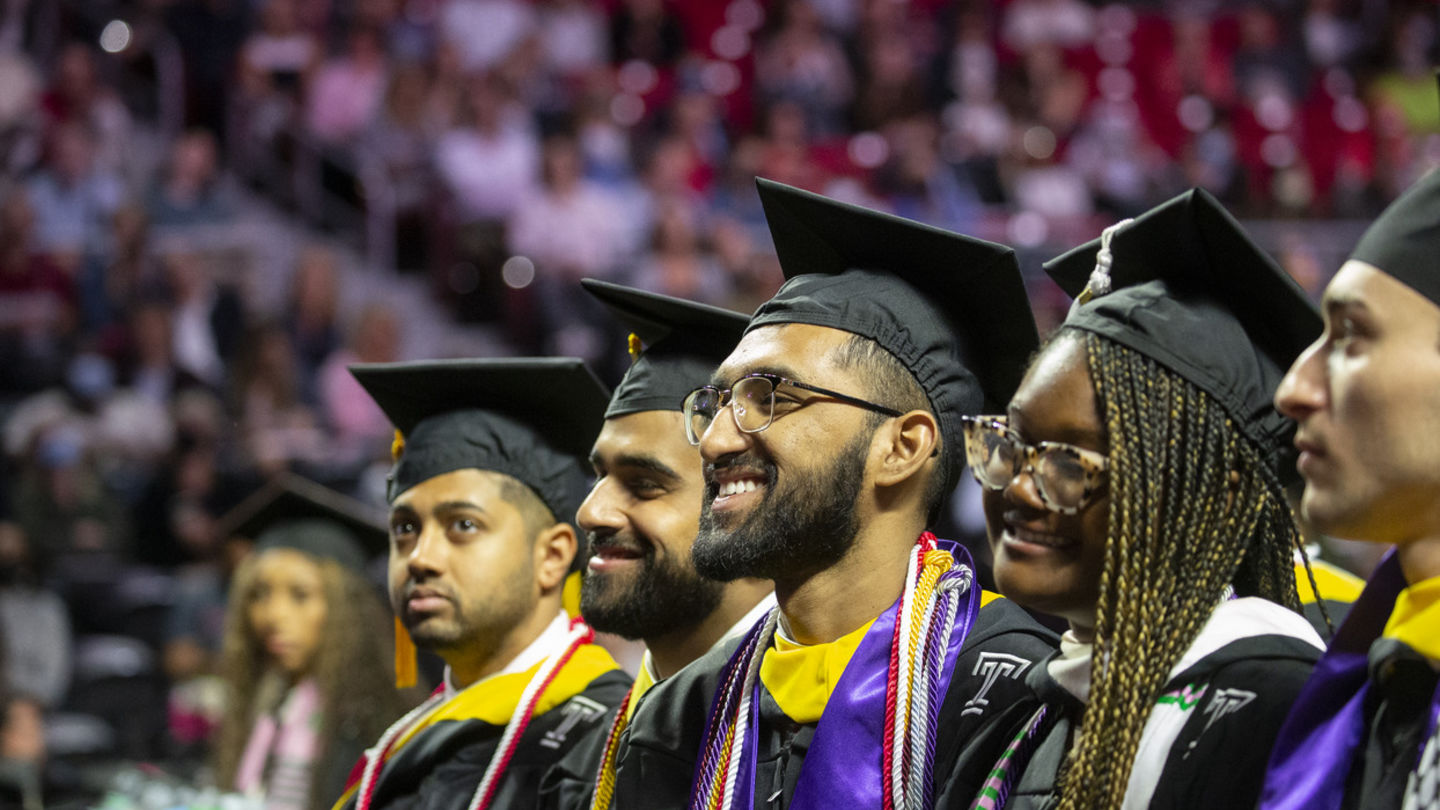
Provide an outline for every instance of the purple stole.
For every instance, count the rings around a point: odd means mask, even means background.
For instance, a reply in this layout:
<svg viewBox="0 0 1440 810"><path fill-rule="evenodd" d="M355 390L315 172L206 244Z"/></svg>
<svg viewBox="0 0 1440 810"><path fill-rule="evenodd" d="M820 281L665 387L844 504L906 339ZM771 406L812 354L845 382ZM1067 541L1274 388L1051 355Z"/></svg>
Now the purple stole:
<svg viewBox="0 0 1440 810"><path fill-rule="evenodd" d="M842 674L816 728L790 808L794 810L818 810L879 808L883 806L881 769L891 645L897 622L898 599L874 621ZM972 578L948 641L930 704L932 713L938 712L948 688L958 655L978 613L981 589L978 581ZM752 725L736 775L735 810L749 810L753 807L761 683L756 682L749 721ZM762 618L747 636L722 672L722 685L730 673L743 674L745 651L757 643L756 654L764 654L772 639L756 639L765 623ZM953 541L937 539L937 548L949 551L958 565L975 569L967 549ZM710 723L716 722L716 712L712 706ZM717 692L716 704L723 699Z"/></svg>
<svg viewBox="0 0 1440 810"><path fill-rule="evenodd" d="M1365 700L1370 686L1368 653L1371 643L1381 636L1399 593L1407 586L1394 551L1386 556L1355 603L1297 699L1279 733L1270 757L1260 810L1338 810L1344 797L1347 780L1356 756L1361 754L1366 738ZM1426 738L1433 736L1440 713L1440 687L1431 699Z"/></svg>

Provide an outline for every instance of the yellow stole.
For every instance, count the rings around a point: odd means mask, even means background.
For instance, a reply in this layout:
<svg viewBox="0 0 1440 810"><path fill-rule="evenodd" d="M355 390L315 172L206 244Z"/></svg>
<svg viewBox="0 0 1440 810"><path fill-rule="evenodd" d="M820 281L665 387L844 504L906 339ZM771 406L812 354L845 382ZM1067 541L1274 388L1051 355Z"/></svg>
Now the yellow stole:
<svg viewBox="0 0 1440 810"><path fill-rule="evenodd" d="M1364 580L1345 570L1323 560L1311 559L1311 567L1319 593L1311 586L1303 564L1295 563L1296 583L1302 605L1312 604L1322 599L1344 602L1352 602L1357 599L1365 584Z"/></svg>
<svg viewBox="0 0 1440 810"><path fill-rule="evenodd" d="M421 718L400 735L385 754L386 763L420 732L441 722L477 720L503 728L516 710L525 689L544 663L543 659L525 671L492 676L478 681L462 690ZM594 643L579 646L538 699L533 716L537 717L567 701L585 690L596 678L619 667L608 651ZM334 810L338 810L352 797L359 785L358 781L335 802Z"/></svg>
<svg viewBox="0 0 1440 810"><path fill-rule="evenodd" d="M1433 662L1440 662L1440 575L1407 587L1398 596L1382 636L1399 640Z"/></svg>
<svg viewBox="0 0 1440 810"><path fill-rule="evenodd" d="M760 679L783 712L792 720L802 725L813 724L819 721L840 677L873 623L873 619L857 629L831 642L811 645L801 645L776 632L772 648L766 651L760 667ZM982 607L1002 596L982 590L980 603Z"/></svg>

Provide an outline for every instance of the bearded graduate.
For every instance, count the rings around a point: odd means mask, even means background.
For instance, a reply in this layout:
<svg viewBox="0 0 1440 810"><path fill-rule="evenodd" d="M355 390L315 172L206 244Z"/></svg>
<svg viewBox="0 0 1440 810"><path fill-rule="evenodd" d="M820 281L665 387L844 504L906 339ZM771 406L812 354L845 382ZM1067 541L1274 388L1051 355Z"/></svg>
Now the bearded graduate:
<svg viewBox="0 0 1440 810"><path fill-rule="evenodd" d="M576 515L586 540L586 563L580 601L581 613L593 628L643 642L646 648L633 689L609 719L609 733L592 737L549 771L542 786L542 806L602 810L612 807L616 756L623 731L651 686L669 677L712 648L748 630L775 603L769 581L742 578L727 583L701 578L692 565L690 550L697 533L704 484L699 451L686 440L680 407L686 395L709 375L738 342L750 319L740 313L587 278L581 283L629 330L633 363L611 398L604 425L589 454L597 480Z"/></svg>
<svg viewBox="0 0 1440 810"><path fill-rule="evenodd" d="M1300 611L1292 556L1300 541L1282 487L1295 474L1288 444L1295 427L1269 404L1283 370L1319 329L1318 314L1299 288L1207 193L1196 189L1163 204L1044 266L1077 304L1029 370L1004 415L966 420L971 465L981 485L998 589L1024 606L1061 617L1070 624L1057 654L1032 669L1026 677L1043 701L974 804L982 808L1239 808L1252 806L1259 792L1263 756L1324 644Z"/></svg>
<svg viewBox="0 0 1440 810"><path fill-rule="evenodd" d="M1368 230L1323 293L1325 331L1292 366L1276 396L1277 407L1298 421L1299 468L1305 482L1301 511L1318 529L1334 536L1395 546L1374 573L1292 711L1271 758L1262 808L1273 810L1378 808L1416 810L1440 808L1440 564L1440 264L1440 173L1430 172L1392 204Z"/></svg>
<svg viewBox="0 0 1440 810"><path fill-rule="evenodd" d="M585 490L582 459L603 418L608 393L579 359L549 358L355 365L351 371L397 427L397 461L390 478L390 596L397 620L397 664L413 679L414 653L402 654L409 642L437 652L446 664L444 682L427 701L391 726L370 749L336 808L533 808L542 774L600 722L604 712L624 698L630 682L582 621L569 619L562 609L562 590L576 553L576 533L569 520Z"/></svg>
<svg viewBox="0 0 1440 810"><path fill-rule="evenodd" d="M981 591L965 550L924 530L947 498L965 462L959 416L1008 398L1037 339L1017 265L1009 249L761 180L761 196L787 282L752 318L744 337L711 378L685 400L686 429L703 456L706 487L693 557L699 573L723 581L752 576L773 579L779 607L742 638L703 658L652 690L632 721L619 754L616 807L927 807L973 796L990 764L1036 705L1021 675L1053 649L1053 636L1012 603Z"/></svg>

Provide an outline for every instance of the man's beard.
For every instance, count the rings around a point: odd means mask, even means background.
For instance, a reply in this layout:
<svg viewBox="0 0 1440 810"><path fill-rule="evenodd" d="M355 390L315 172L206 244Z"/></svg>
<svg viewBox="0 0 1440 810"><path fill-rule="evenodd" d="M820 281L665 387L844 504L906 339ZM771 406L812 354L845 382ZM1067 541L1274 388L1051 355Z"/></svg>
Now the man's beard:
<svg viewBox="0 0 1440 810"><path fill-rule="evenodd" d="M708 618L718 607L723 596L724 584L697 576L672 556L659 561L651 547L639 560L638 571L630 578L609 574L596 574L585 568L580 601L580 613L594 629L615 634L630 640L651 639L696 626ZM588 548L594 548L597 540L592 533L588 538Z"/></svg>
<svg viewBox="0 0 1440 810"><path fill-rule="evenodd" d="M719 526L711 508L719 487L708 479L703 501L697 538L692 548L692 564L702 576L725 582L742 577L782 580L822 570L840 561L852 547L859 529L855 511L863 480L866 457L871 436L863 430L828 463L820 463L806 470L792 472L793 481L782 489L776 489L777 469L770 461L758 458L747 462L765 475L765 497L740 524L728 530Z"/></svg>

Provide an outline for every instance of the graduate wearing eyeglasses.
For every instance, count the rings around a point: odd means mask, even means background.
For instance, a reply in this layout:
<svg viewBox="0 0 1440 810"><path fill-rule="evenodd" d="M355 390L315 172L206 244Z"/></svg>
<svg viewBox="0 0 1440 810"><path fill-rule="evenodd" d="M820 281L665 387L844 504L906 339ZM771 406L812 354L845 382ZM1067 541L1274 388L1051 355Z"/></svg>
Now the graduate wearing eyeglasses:
<svg viewBox="0 0 1440 810"><path fill-rule="evenodd" d="M1030 368L1003 415L965 419L971 470L981 484L997 585L1006 597L1069 622L1058 653L1027 672L1027 681L1045 701L994 768L975 808L1247 808L1258 798L1267 751L1324 644L1300 610L1292 556L1300 541L1282 487L1296 475L1289 443L1295 426L1270 404L1284 370L1321 328L1318 314L1297 287L1207 193L1195 190L1171 200L1047 264L1046 270L1078 303Z"/></svg>
<svg viewBox="0 0 1440 810"><path fill-rule="evenodd" d="M952 806L973 796L997 756L1038 704L1024 685L1024 672L1053 651L1054 637L1010 601L982 592L966 551L925 531L965 468L959 416L1007 401L1037 340L1018 267L1009 249L761 180L760 193L787 283L751 317L747 332L707 384L689 393L683 409L688 437L701 449L706 486L692 559L701 575L724 581L753 576L773 580L778 606L737 642L711 653L652 689L633 717L618 754L614 807L860 808Z"/></svg>

